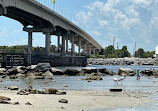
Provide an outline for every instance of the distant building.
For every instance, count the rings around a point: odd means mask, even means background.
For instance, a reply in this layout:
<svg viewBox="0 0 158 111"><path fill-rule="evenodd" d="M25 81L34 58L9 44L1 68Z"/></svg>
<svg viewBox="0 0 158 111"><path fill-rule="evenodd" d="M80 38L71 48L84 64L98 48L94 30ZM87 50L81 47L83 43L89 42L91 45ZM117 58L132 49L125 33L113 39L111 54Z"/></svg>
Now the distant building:
<svg viewBox="0 0 158 111"><path fill-rule="evenodd" d="M156 48L155 46L155 55L154 55L157 59L158 57L158 44Z"/></svg>

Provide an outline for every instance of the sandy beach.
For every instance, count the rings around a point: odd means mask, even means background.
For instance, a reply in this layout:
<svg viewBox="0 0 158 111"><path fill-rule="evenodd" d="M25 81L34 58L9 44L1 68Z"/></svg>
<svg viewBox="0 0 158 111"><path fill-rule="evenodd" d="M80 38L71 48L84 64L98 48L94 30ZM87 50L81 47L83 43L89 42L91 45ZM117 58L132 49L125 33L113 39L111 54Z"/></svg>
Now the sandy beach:
<svg viewBox="0 0 158 111"><path fill-rule="evenodd" d="M126 92L114 93L110 92L84 91L70 91L72 90L66 91L68 93L65 95L52 95L40 94L20 95L16 95L17 91L3 90L0 91L0 96L6 96L11 98L11 103L15 102L19 102L20 103L19 105L7 104L0 104L0 111L46 111L86 111L95 109L110 108L129 107L139 106L154 102L150 99L147 97L151 94L150 93L140 92ZM57 102L61 99L67 99L68 101L68 103L61 103ZM26 102L29 102L33 105L25 105Z"/></svg>

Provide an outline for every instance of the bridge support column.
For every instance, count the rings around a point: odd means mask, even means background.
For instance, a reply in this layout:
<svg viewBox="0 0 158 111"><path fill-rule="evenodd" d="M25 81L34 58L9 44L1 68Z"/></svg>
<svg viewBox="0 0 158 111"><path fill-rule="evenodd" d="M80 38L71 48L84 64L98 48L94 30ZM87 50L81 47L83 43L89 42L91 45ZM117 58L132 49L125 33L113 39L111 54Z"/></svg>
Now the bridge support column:
<svg viewBox="0 0 158 111"><path fill-rule="evenodd" d="M71 38L71 56L74 56L74 34Z"/></svg>
<svg viewBox="0 0 158 111"><path fill-rule="evenodd" d="M65 36L66 35L62 36L62 56L66 55L65 54Z"/></svg>
<svg viewBox="0 0 158 111"><path fill-rule="evenodd" d="M78 53L80 57L81 55L81 37L79 37L78 40Z"/></svg>
<svg viewBox="0 0 158 111"><path fill-rule="evenodd" d="M50 32L48 32L44 35L46 35L45 46L45 53L48 57L50 53L51 38Z"/></svg>
<svg viewBox="0 0 158 111"><path fill-rule="evenodd" d="M66 53L68 53L68 35L66 38Z"/></svg>
<svg viewBox="0 0 158 111"><path fill-rule="evenodd" d="M91 55L91 45L89 45L89 55Z"/></svg>
<svg viewBox="0 0 158 111"><path fill-rule="evenodd" d="M58 36L58 42L57 40L58 44L57 43L58 50L58 54L60 51L60 36Z"/></svg>
<svg viewBox="0 0 158 111"><path fill-rule="evenodd" d="M32 32L28 32L28 47L29 53L32 53Z"/></svg>
<svg viewBox="0 0 158 111"><path fill-rule="evenodd" d="M96 51L95 52L96 49L94 47L93 51L93 55L95 55Z"/></svg>
<svg viewBox="0 0 158 111"><path fill-rule="evenodd" d="M84 45L84 53L86 56L87 52L87 42L85 40Z"/></svg>

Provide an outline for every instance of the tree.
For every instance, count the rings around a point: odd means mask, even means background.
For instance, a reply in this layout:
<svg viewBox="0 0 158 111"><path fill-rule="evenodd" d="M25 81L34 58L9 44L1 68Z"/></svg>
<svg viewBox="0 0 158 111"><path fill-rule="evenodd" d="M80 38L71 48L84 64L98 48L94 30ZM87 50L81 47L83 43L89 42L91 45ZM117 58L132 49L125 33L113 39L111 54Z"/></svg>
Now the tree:
<svg viewBox="0 0 158 111"><path fill-rule="evenodd" d="M140 48L139 47L138 51L135 52L135 57L138 57L143 58L144 56L144 49ZM147 56L147 53L145 53L145 56Z"/></svg>
<svg viewBox="0 0 158 111"><path fill-rule="evenodd" d="M128 50L127 51L127 46L123 46L122 48L122 52L121 56L122 58L125 57L130 57L130 54Z"/></svg>

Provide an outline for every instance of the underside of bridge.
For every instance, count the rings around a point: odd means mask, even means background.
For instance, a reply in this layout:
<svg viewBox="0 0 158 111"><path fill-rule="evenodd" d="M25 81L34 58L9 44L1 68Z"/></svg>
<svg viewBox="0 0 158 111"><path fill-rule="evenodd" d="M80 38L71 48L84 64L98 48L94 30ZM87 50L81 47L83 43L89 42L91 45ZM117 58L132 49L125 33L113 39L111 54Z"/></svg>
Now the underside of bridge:
<svg viewBox="0 0 158 111"><path fill-rule="evenodd" d="M28 57L27 55L28 64L35 64L41 62L47 62L51 63L52 66L71 65L76 65L85 66L87 62L86 60L86 56L89 55L98 53L101 49L102 47L92 38L85 32L69 21L56 13L55 12L48 9L34 0L0 0L0 15L2 15L18 21L24 26L23 30L27 32L28 32ZM35 32L40 32L44 34L45 36L45 48L37 48L33 50L32 51L33 33L37 33ZM51 35L56 35L57 37L57 50L53 50L51 46ZM77 52L75 52L75 46L79 47ZM70 45L71 43L71 47L69 47Z"/></svg>

